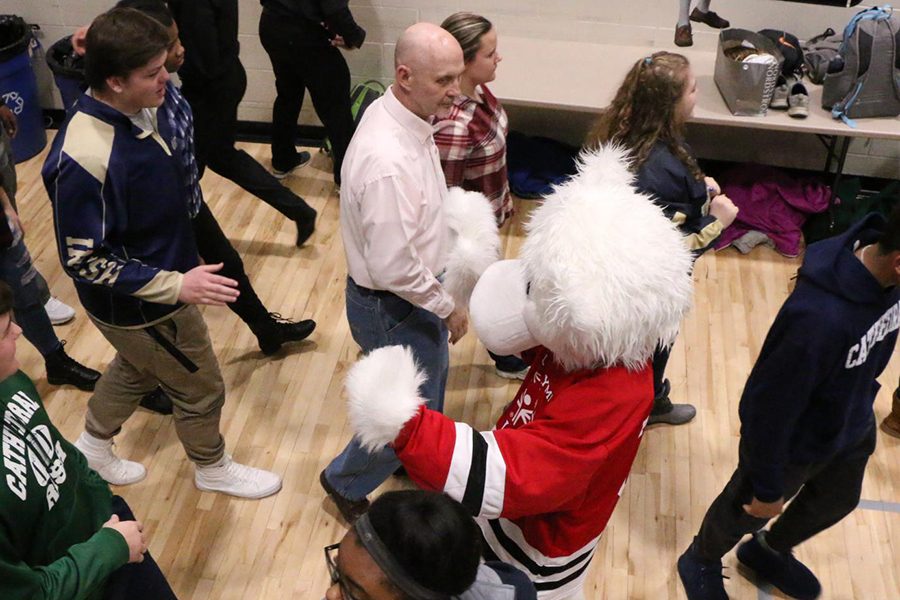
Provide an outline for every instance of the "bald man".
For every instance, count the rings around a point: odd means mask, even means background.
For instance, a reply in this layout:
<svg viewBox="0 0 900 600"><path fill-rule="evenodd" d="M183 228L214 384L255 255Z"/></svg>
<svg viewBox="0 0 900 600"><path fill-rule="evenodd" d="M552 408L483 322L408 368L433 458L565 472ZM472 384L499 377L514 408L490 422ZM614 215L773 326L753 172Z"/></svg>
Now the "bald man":
<svg viewBox="0 0 900 600"><path fill-rule="evenodd" d="M385 94L367 109L350 143L342 168L341 227L348 268L346 296L347 315L353 337L365 353L386 345L409 345L429 379L420 389L430 408L442 411L449 360L448 341L455 344L468 330L465 309L457 306L442 285L447 230L442 210L447 189L432 131L432 120L448 111L459 92L459 78L464 69L463 52L454 37L436 25L421 22L408 28L397 41L395 55L395 81ZM401 465L390 447L371 455L354 440L323 471L319 480L349 523L368 508L367 496Z"/></svg>

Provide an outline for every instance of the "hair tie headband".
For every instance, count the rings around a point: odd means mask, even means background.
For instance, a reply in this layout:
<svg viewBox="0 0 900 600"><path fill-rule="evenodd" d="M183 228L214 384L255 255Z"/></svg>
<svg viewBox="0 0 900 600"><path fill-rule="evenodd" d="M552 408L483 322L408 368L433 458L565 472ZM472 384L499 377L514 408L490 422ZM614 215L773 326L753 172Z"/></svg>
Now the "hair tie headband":
<svg viewBox="0 0 900 600"><path fill-rule="evenodd" d="M376 563L382 570L391 582L405 594L416 600L446 600L448 596L426 588L411 578L393 556L375 531L370 521L368 513L364 513L354 522L353 527L359 540Z"/></svg>
<svg viewBox="0 0 900 600"><path fill-rule="evenodd" d="M648 56L643 59L643 61L645 65L649 65L653 62L653 58L652 56Z"/></svg>

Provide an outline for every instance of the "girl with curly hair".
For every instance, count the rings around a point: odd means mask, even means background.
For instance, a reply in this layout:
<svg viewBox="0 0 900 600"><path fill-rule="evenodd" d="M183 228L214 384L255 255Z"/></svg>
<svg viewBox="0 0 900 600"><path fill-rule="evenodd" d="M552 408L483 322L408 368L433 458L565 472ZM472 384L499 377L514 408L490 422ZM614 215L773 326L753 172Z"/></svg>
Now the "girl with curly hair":
<svg viewBox="0 0 900 600"><path fill-rule="evenodd" d="M637 187L652 198L683 233L686 244L696 257L709 249L725 228L735 220L738 210L713 178L705 177L684 138L686 121L692 116L697 94L696 79L686 58L679 54L661 51L639 60L630 70L611 103L603 112L588 137L586 146L593 147L609 143L623 146L631 151ZM670 384L664 376L670 348L659 348L654 356L654 384L655 400L649 423L683 424L691 420L696 412L691 404L673 404L669 399Z"/></svg>

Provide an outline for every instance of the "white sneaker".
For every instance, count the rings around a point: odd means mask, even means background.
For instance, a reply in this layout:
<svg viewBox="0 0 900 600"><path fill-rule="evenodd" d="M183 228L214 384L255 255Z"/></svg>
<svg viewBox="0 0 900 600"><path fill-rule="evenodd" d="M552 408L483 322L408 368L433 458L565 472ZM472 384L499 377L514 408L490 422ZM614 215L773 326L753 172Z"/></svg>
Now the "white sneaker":
<svg viewBox="0 0 900 600"><path fill-rule="evenodd" d="M107 482L114 485L127 485L142 481L146 476L146 469L142 464L117 457L112 447L112 440L102 440L94 437L84 431L74 445L87 459L89 467L95 471Z"/></svg>
<svg viewBox="0 0 900 600"><path fill-rule="evenodd" d="M51 296L44 307L47 314L50 320L53 325L62 325L74 319L76 313L74 309L55 297Z"/></svg>
<svg viewBox="0 0 900 600"><path fill-rule="evenodd" d="M793 86L788 97L788 115L795 118L806 118L809 114L810 97L806 88L801 82L797 82Z"/></svg>
<svg viewBox="0 0 900 600"><path fill-rule="evenodd" d="M227 454L217 463L210 466L197 466L195 472L195 486L202 491L212 491L245 498L254 499L263 498L277 493L282 488L282 478L275 473L237 463Z"/></svg>

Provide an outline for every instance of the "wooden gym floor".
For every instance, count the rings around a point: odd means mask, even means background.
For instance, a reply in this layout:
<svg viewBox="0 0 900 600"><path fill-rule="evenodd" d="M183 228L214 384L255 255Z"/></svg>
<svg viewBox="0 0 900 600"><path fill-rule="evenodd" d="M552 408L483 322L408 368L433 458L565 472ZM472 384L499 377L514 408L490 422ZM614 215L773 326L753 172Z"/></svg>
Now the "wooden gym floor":
<svg viewBox="0 0 900 600"><path fill-rule="evenodd" d="M203 310L229 391L222 424L228 450L240 461L275 470L284 476L284 489L276 496L257 502L197 491L193 484L193 470L176 437L170 418L138 410L116 440L120 454L149 467L146 481L113 491L125 497L148 530L151 551L182 600L229 599L267 600L323 598L328 579L321 548L340 539L345 530L318 484L318 473L349 439L342 394L343 377L359 351L349 335L343 304L345 266L338 221L339 197L331 182L329 159L311 149L314 161L284 182L319 211L317 230L307 247L294 248L295 227L277 212L223 178L207 171L202 183L208 203L242 257L256 290L269 309L291 318L314 318L319 325L310 340L267 359L259 350L253 335L229 309L208 306ZM695 403L699 416L689 425L648 430L620 502L589 571L587 598L685 598L675 571L675 560L690 542L708 506L730 477L736 462L739 425L737 407L741 390L770 324L787 293L800 259L787 259L764 247L745 256L732 249L703 256L695 267L695 307L685 322L668 368L673 401ZM844 521L798 548L797 555L821 577L825 599L900 599L900 441L879 433L878 449L869 464L861 506ZM20 211L29 250L54 293L78 311L74 322L56 329L71 356L101 371L114 355L110 346L89 321L57 259L49 201L39 178L45 152L18 165ZM452 349L446 408L448 415L487 430L518 386L496 376L486 351L471 333ZM33 377L54 422L71 441L81 433L88 393L47 385L40 355L22 338L18 346L23 369ZM770 590L758 590L736 571L733 552L726 557L726 588L734 599L781 597ZM503 231L506 256L515 257L531 202L517 200L518 215ZM900 367L894 360L885 373L875 409L879 421L887 414ZM268 167L268 145L240 145ZM402 488L408 481L391 480L382 489Z"/></svg>

